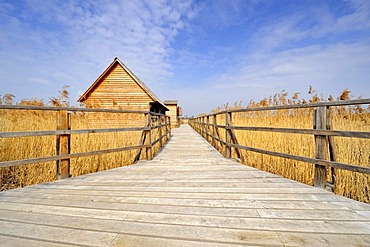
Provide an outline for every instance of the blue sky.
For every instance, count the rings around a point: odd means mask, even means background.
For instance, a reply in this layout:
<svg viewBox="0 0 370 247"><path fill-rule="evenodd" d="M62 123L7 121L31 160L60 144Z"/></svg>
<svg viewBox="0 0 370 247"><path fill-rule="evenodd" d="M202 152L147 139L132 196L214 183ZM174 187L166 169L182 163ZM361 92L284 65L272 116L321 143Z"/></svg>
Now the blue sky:
<svg viewBox="0 0 370 247"><path fill-rule="evenodd" d="M177 1L153 0L91 1L45 0L0 0L0 94L13 93L18 101L23 98L44 98L46 103L51 96L56 96L63 85L69 85L72 105L117 55L122 61L163 100L178 99L186 116L209 111L225 103L233 103L241 100L246 104L252 99L257 101L286 89L292 97L294 92L301 92L300 97L306 98L309 84L326 98L330 94L337 97L343 89L349 88L354 96L370 97L370 0L206 0L202 1L182 0Z"/></svg>

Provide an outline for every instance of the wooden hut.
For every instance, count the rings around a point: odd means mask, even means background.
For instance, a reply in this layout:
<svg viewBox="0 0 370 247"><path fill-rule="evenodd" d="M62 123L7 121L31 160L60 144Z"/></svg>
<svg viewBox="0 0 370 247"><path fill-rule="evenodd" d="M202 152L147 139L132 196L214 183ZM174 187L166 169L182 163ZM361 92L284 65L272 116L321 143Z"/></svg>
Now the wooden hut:
<svg viewBox="0 0 370 247"><path fill-rule="evenodd" d="M131 110L150 111L164 114L168 109L150 89L131 71L116 57L111 64L107 68L81 96L77 101L83 103L88 107L97 108Z"/></svg>
<svg viewBox="0 0 370 247"><path fill-rule="evenodd" d="M182 113L181 107L178 106L178 101L176 100L165 100L164 102L165 106L170 110L167 112L166 111L166 115L170 116L171 122L171 128L179 127L180 123L180 116L182 115L181 111Z"/></svg>

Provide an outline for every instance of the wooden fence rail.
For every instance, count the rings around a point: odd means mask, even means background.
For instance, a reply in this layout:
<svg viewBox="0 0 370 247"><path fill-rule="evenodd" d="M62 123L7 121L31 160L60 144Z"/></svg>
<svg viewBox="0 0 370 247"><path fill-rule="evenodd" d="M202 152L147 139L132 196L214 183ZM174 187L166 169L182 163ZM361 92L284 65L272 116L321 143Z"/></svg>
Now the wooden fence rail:
<svg viewBox="0 0 370 247"><path fill-rule="evenodd" d="M159 143L161 148L171 136L170 121L170 117L165 115L152 112L144 111L119 110L111 109L75 108L69 108L65 107L61 108L54 107L28 106L0 105L0 110L55 111L57 119L56 130L49 131L33 131L11 132L0 132L0 138L12 138L44 136L48 136L52 135L56 136L56 155L52 156L36 158L17 160L4 161L0 162L0 167L6 167L30 164L46 162L52 161L56 161L56 178L61 179L70 177L70 159L95 155L134 150L139 150L134 160L135 163L140 159L142 150L145 150L146 159L153 159L153 146ZM71 153L71 135L76 134L102 133L115 132L131 132L133 131L142 131L142 135L140 140L139 145L134 145L122 147L78 153ZM145 125L138 127L114 128L83 129L75 130L71 130L71 112L98 112L120 114L139 114L146 118ZM156 139L152 140L152 131L158 130L159 134Z"/></svg>
<svg viewBox="0 0 370 247"><path fill-rule="evenodd" d="M237 157L244 163L240 150L244 150L279 157L315 164L314 186L321 188L333 185L326 181L327 167L347 170L366 174L370 174L370 167L366 167L352 164L340 163L335 160L335 155L332 136L360 138L370 139L370 132L350 131L340 131L332 129L330 111L330 107L346 106L366 104L370 104L370 99L363 99L359 100L355 100L331 102L327 102L299 105L292 105L252 108L229 110L193 118L188 123L216 148L216 140L223 149L223 155L229 159L231 156L231 149L234 148ZM315 141L315 158L301 156L272 151L246 146L240 145L233 130L261 131L268 132L278 132L285 133L314 135ZM265 127L233 126L232 122L233 113L264 111L287 110L300 108L314 108L313 129L279 128ZM217 124L217 116L225 116L225 125ZM218 128L225 129L225 136L221 136ZM328 161L326 153L330 153ZM334 183L334 176L331 181Z"/></svg>

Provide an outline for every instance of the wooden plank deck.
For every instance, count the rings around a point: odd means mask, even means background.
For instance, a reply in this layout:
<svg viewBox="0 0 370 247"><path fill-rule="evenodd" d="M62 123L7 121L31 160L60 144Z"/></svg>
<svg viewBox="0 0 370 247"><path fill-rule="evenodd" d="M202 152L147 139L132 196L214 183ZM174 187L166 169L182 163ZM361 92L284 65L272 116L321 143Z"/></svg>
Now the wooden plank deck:
<svg viewBox="0 0 370 247"><path fill-rule="evenodd" d="M154 160L116 169L0 193L0 246L247 246L370 246L370 205L350 200L319 189L308 186L225 159L199 135L186 125L172 131L174 136L164 149Z"/></svg>

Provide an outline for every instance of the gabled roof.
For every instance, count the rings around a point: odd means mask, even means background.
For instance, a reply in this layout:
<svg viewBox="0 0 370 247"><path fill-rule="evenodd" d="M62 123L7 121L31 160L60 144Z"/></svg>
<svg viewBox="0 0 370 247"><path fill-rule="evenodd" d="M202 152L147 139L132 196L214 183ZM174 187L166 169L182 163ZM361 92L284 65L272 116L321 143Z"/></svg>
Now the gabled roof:
<svg viewBox="0 0 370 247"><path fill-rule="evenodd" d="M154 102L158 102L160 104L166 109L168 110L164 103L160 101L158 97L136 76L133 72L129 70L125 64L124 64L116 57L113 61L108 67L96 80L81 96L78 100L78 102L81 102L85 100L90 92L100 84L102 79L108 74L117 63L121 66L136 83L145 91Z"/></svg>

